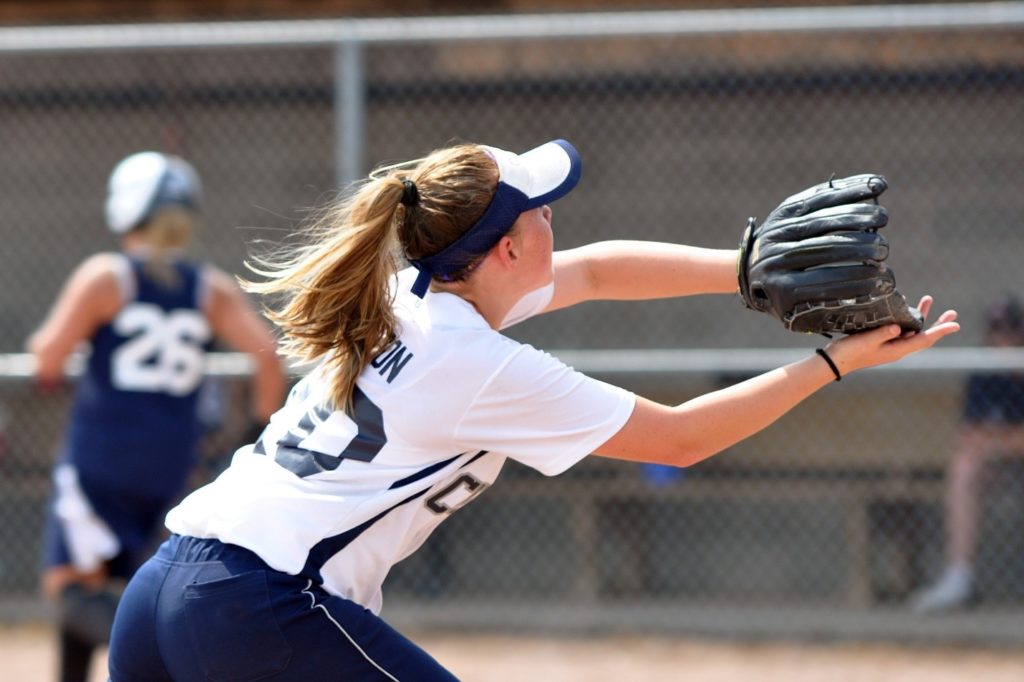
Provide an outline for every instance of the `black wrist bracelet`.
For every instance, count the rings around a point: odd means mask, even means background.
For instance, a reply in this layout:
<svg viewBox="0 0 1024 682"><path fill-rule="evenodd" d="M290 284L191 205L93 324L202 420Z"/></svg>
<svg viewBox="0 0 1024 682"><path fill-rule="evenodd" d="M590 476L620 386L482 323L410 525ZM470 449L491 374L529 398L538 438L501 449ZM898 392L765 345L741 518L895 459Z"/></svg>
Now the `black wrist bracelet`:
<svg viewBox="0 0 1024 682"><path fill-rule="evenodd" d="M838 368L831 358L824 349L818 348L814 351L823 358L835 376L835 381L841 381L842 376Z"/></svg>

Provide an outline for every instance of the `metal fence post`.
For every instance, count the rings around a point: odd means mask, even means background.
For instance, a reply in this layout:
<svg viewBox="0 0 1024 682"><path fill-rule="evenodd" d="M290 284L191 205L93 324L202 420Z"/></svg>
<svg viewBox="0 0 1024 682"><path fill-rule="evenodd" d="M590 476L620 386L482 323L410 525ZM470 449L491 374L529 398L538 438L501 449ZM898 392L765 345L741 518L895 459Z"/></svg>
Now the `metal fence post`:
<svg viewBox="0 0 1024 682"><path fill-rule="evenodd" d="M339 42L335 50L334 86L335 144L335 175L338 188L344 187L364 176L365 106L365 74L363 64L363 42L357 39L350 38Z"/></svg>

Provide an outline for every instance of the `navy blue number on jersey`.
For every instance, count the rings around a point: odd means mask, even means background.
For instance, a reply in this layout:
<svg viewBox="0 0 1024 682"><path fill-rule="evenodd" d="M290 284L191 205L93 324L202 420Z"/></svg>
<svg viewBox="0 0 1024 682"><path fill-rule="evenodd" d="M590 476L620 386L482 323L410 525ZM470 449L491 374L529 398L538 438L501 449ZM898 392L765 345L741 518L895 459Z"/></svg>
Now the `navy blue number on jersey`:
<svg viewBox="0 0 1024 682"><path fill-rule="evenodd" d="M307 412L296 426L290 429L278 442L274 458L277 463L300 477L335 470L344 459L352 459L365 462L371 461L387 443L382 411L356 386L353 393L353 419L357 427L357 433L344 449L336 453L327 453L302 447L301 443L311 435L319 424L327 420L334 411L319 405ZM255 447L256 454L267 454L260 438Z"/></svg>

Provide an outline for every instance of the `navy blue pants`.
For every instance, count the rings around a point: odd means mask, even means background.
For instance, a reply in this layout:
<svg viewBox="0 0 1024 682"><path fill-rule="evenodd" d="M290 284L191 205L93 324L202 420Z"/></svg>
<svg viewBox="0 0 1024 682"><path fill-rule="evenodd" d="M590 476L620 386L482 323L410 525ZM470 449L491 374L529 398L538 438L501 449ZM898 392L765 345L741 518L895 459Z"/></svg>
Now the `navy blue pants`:
<svg viewBox="0 0 1024 682"><path fill-rule="evenodd" d="M112 682L265 680L276 682L293 681L364 680L441 681L450 682L456 678L416 645L360 605L328 593L307 578L289 575L269 568L257 555L243 548L218 541L172 536L130 581L117 610L108 659Z"/></svg>

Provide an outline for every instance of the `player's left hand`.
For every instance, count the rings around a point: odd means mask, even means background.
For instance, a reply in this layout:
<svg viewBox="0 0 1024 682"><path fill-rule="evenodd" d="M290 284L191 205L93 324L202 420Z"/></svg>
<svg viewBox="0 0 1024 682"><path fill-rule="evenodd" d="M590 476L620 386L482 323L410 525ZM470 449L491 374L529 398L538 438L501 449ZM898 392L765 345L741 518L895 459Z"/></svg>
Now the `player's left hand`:
<svg viewBox="0 0 1024 682"><path fill-rule="evenodd" d="M826 347L826 351L836 364L842 375L859 369L891 363L909 355L931 347L943 338L960 330L956 310L945 310L932 325L919 331L905 331L895 324L890 324L833 341ZM926 295L921 298L918 307L922 315L922 322L927 319L933 304L933 297Z"/></svg>

